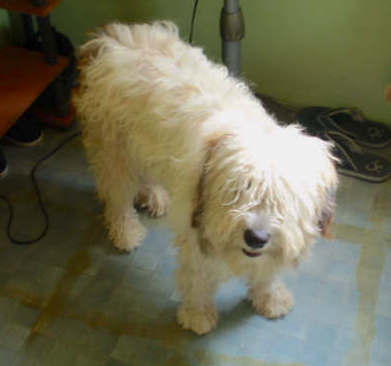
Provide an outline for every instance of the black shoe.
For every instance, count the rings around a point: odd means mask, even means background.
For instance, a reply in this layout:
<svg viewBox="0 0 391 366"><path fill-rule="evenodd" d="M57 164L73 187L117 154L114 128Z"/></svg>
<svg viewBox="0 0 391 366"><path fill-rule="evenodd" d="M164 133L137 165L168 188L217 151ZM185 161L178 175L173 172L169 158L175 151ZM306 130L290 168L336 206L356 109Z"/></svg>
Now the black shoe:
<svg viewBox="0 0 391 366"><path fill-rule="evenodd" d="M16 145L25 147L29 146L33 146L39 143L43 139L43 134L41 129L36 121L33 117L28 115L24 115L9 129L4 137L5 140L10 142Z"/></svg>
<svg viewBox="0 0 391 366"><path fill-rule="evenodd" d="M324 113L316 107L312 108L307 108L301 111L297 115L297 120L305 128L307 133L333 143L333 150L334 154L339 160L337 167L338 173L373 183L382 183L391 177L391 163L386 159L380 156L364 151L357 143L357 142L345 134L335 129L330 128L329 124L321 118L318 118L319 112Z"/></svg>
<svg viewBox="0 0 391 366"><path fill-rule="evenodd" d="M2 151L0 149L0 179L5 177L6 176L8 171L8 167L7 162L4 155Z"/></svg>
<svg viewBox="0 0 391 366"><path fill-rule="evenodd" d="M297 117L299 122L304 121L308 124L306 125L313 124L316 129L316 124L322 124L328 132L338 132L353 140L361 146L376 149L380 149L385 147L391 143L391 129L382 123L367 120L358 110L350 108L343 108L333 109L322 107L307 107L298 112Z"/></svg>

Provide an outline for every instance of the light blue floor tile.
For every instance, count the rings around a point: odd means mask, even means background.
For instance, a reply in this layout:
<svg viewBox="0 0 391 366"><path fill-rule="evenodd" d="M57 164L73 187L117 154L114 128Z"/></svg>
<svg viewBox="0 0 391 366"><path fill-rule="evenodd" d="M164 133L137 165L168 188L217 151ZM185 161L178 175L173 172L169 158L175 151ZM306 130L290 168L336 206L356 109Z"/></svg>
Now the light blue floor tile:
<svg viewBox="0 0 391 366"><path fill-rule="evenodd" d="M132 361L125 362L127 363L119 361L111 358L112 359L110 359L103 365L108 366L125 366L130 364L131 362Z"/></svg>
<svg viewBox="0 0 391 366"><path fill-rule="evenodd" d="M388 344L391 350L391 318L378 315L375 320L376 331L375 338L376 339L384 340L386 344Z"/></svg>
<svg viewBox="0 0 391 366"><path fill-rule="evenodd" d="M17 355L17 354L15 351L2 346L0 346L0 365L12 365L16 359Z"/></svg>
<svg viewBox="0 0 391 366"><path fill-rule="evenodd" d="M334 345L337 334L337 330L336 327L319 324L313 324L315 325L308 330L306 342L306 347L310 348L323 347L330 349L332 349Z"/></svg>
<svg viewBox="0 0 391 366"><path fill-rule="evenodd" d="M358 181L353 181L349 178L341 177L341 185L337 197L338 206L344 209L338 209L336 213L336 222L350 225L362 228L370 228L372 225L369 219L373 200L376 192L372 186L370 186L366 183Z"/></svg>
<svg viewBox="0 0 391 366"><path fill-rule="evenodd" d="M371 366L374 365L387 365L391 364L391 343L389 339L383 339L379 337L376 337L373 342L372 344L371 351Z"/></svg>
<svg viewBox="0 0 391 366"><path fill-rule="evenodd" d="M241 302L247 298L247 285L245 281L237 278L233 278L228 281L222 284L218 290L216 296L216 301L219 311L224 312L229 312L233 309L240 305ZM248 301L248 307L250 304Z"/></svg>
<svg viewBox="0 0 391 366"><path fill-rule="evenodd" d="M315 366L325 366L329 363L327 359L329 354L329 349L325 348L320 345L320 346L310 349L312 348L307 348L304 346L297 358L297 363L299 364Z"/></svg>
<svg viewBox="0 0 391 366"><path fill-rule="evenodd" d="M344 327L335 329L337 333L329 350L329 354L326 357L326 361L327 366L345 365L346 358L353 346L356 338L355 334L352 333L351 329Z"/></svg>
<svg viewBox="0 0 391 366"><path fill-rule="evenodd" d="M134 337L122 336L119 340L111 355L115 360L126 362L126 361L131 360L135 365L139 364L151 366L162 364L170 357L171 351L158 343L158 342L148 339Z"/></svg>
<svg viewBox="0 0 391 366"><path fill-rule="evenodd" d="M134 256L133 255L131 265L144 270L153 271L156 269L160 261L160 256L150 251L144 250L142 246L141 248L137 249Z"/></svg>
<svg viewBox="0 0 391 366"><path fill-rule="evenodd" d="M376 313L381 315L385 317L391 318L391 259L390 261L391 255L391 249L389 249L387 253L386 262L385 262L383 274L382 274L379 286L376 307Z"/></svg>
<svg viewBox="0 0 391 366"><path fill-rule="evenodd" d="M275 327L278 332L284 335L288 335L292 337L296 338L302 341L305 340L306 336L308 332L308 328L311 326L312 320L308 317L307 308L300 306L300 303L296 303L296 305L290 313L286 315L283 319L275 321ZM270 326L273 327L273 324Z"/></svg>
<svg viewBox="0 0 391 366"><path fill-rule="evenodd" d="M0 346L10 349L14 351L20 351L22 348L24 343L29 336L30 332L29 328L14 324L6 324L0 327Z"/></svg>
<svg viewBox="0 0 391 366"><path fill-rule="evenodd" d="M76 358L74 365L75 366L106 366L109 359L107 356L104 357L98 360L89 358L83 355L81 355Z"/></svg>
<svg viewBox="0 0 391 366"><path fill-rule="evenodd" d="M57 342L55 338L40 335L36 335L29 340L25 342L24 347L22 351L18 353L18 356L12 366L32 365L41 366L49 366L51 361L52 353L55 348Z"/></svg>

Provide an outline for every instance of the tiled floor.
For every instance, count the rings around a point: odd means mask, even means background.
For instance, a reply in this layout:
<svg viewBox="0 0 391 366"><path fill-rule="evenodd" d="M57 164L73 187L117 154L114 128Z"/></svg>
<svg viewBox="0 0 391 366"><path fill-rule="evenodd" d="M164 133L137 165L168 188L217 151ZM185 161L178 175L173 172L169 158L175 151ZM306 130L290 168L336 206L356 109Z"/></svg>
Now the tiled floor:
<svg viewBox="0 0 391 366"><path fill-rule="evenodd" d="M189 365L216 366L286 366L290 365L325 366L391 366L391 181L378 185L342 178L335 229L336 241L330 242L318 241L311 258L295 273L288 276L286 280L296 297L296 307L285 319L270 321L256 315L245 299L245 289L238 279L230 281L219 291L218 301L221 317L217 330L207 336L199 337L180 329L175 322L175 310L178 300L174 284L175 252L170 245L172 237L158 222L151 230L142 247L132 254L119 254L111 246L100 220L101 207L94 198L94 183L88 172L80 140L75 139L39 169L39 181L50 216L50 231L42 241L32 246L23 247L10 244L5 235L7 216L5 205L0 205L0 366L97 366L150 365L185 366ZM50 150L68 134L47 130L43 146L27 149L4 146L10 167L10 175L0 182L0 192L10 198L15 208L14 235L25 239L38 233L42 223L28 174L33 162ZM383 153L391 156L391 149Z"/></svg>

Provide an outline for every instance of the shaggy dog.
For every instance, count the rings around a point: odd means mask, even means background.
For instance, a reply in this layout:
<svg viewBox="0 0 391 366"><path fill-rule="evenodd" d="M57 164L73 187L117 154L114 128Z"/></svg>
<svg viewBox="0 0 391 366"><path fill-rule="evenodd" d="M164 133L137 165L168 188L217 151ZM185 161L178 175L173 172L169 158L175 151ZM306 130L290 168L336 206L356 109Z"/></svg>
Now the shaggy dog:
<svg viewBox="0 0 391 366"><path fill-rule="evenodd" d="M177 315L178 321L183 327L199 334L207 333L216 326L217 318L214 296L218 286L230 274L247 277L248 295L256 311L269 319L285 315L293 305L293 298L278 278L282 270L296 265L304 257L319 234L327 235L332 217L337 177L330 145L320 139L308 136L296 125L281 126L266 111L244 83L229 76L227 69L208 60L201 50L180 41L176 26L168 21L139 25L109 24L95 34L80 50L80 85L74 96L74 103L83 128L83 138L89 161L95 174L98 194L105 205L105 219L110 236L117 248L128 251L141 244L146 230L140 222L135 205L146 208L153 217L167 214L168 222L175 233L179 264L177 274L178 289L182 299Z"/></svg>

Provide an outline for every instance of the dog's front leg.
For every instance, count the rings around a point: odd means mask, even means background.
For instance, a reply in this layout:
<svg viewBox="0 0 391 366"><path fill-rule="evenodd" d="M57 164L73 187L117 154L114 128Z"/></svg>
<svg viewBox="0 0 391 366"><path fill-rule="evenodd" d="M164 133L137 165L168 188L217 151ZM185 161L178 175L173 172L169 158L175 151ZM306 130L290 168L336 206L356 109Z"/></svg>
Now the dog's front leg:
<svg viewBox="0 0 391 366"><path fill-rule="evenodd" d="M177 283L182 302L178 309L177 316L178 323L185 329L189 329L200 335L207 333L216 327L218 316L214 301L215 294L219 281L218 269L214 260L207 255L201 252L196 233L192 233L185 238L177 239L177 245L179 248L179 267L177 273Z"/></svg>
<svg viewBox="0 0 391 366"><path fill-rule="evenodd" d="M263 275L255 277L249 278L249 284L250 286L248 296L257 312L267 318L271 319L278 318L285 315L290 311L294 304L294 300L292 295L286 288L284 284L273 274Z"/></svg>

